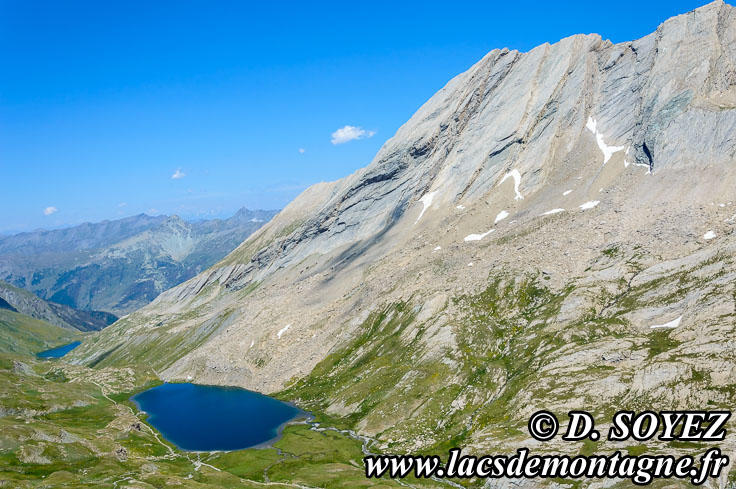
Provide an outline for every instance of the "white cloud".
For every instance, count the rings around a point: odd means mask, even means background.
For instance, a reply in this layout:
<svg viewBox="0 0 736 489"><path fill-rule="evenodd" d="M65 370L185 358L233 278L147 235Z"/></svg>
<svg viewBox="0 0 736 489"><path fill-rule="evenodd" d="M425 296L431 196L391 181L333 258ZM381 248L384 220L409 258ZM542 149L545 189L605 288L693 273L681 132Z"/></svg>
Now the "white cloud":
<svg viewBox="0 0 736 489"><path fill-rule="evenodd" d="M185 177L186 175L186 173L182 172L180 168L179 168L172 174L171 179L180 179Z"/></svg>
<svg viewBox="0 0 736 489"><path fill-rule="evenodd" d="M122 208L127 206L128 204L126 202L122 202L118 204L118 207Z"/></svg>
<svg viewBox="0 0 736 489"><path fill-rule="evenodd" d="M375 133L375 131L368 131L360 127L347 125L332 133L332 137L331 141L333 145L342 144L354 140L368 138L372 137Z"/></svg>
<svg viewBox="0 0 736 489"><path fill-rule="evenodd" d="M298 152L302 154L305 153L305 149L303 148L299 148Z"/></svg>
<svg viewBox="0 0 736 489"><path fill-rule="evenodd" d="M53 214L57 212L58 210L57 208L53 206L48 206L50 207L45 208L43 212L43 214L47 216Z"/></svg>

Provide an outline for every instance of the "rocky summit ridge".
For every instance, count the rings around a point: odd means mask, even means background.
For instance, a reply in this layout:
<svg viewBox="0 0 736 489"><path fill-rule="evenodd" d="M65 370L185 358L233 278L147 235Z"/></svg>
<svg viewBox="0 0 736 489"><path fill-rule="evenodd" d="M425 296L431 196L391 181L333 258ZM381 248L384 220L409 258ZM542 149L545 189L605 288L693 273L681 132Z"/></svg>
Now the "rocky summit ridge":
<svg viewBox="0 0 736 489"><path fill-rule="evenodd" d="M736 238L736 9L721 1L665 21L655 32L636 41L614 44L595 35L577 35L527 51L494 50L439 91L383 146L370 165L339 181L314 185L216 265L102 331L71 354L74 362L107 365L146 362L170 379L243 386L288 398L374 438L387 450L445 448L448 439L481 452L532 444L524 429L525 417L540 407L561 412L581 407L603 415L624 406L670 409L733 405L736 370ZM724 444L724 451L734 450L733 437Z"/></svg>

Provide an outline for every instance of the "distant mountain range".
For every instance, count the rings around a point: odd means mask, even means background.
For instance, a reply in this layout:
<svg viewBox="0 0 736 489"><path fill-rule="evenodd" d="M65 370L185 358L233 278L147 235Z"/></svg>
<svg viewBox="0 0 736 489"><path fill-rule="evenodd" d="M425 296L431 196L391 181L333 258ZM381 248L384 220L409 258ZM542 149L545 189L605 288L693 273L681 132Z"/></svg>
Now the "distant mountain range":
<svg viewBox="0 0 736 489"><path fill-rule="evenodd" d="M120 317L149 303L160 293L190 278L219 261L279 211L252 210L242 208L232 218L188 222L177 216L150 216L143 214L118 220L87 223L65 229L29 232L0 237L0 279L33 293L47 301L86 311L104 311Z"/></svg>

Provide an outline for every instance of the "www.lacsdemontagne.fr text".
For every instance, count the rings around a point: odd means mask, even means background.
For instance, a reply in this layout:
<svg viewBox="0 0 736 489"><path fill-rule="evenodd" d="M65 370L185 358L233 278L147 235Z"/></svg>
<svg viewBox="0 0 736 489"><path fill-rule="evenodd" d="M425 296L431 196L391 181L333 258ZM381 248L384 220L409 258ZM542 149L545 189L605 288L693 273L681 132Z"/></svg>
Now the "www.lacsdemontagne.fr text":
<svg viewBox="0 0 736 489"><path fill-rule="evenodd" d="M659 478L689 479L692 484L701 485L709 478L718 476L729 460L718 448L711 448L696 460L693 456L651 455L625 455L618 451L612 454L569 457L565 455L532 455L527 448L521 448L513 455L498 455L477 457L462 455L461 449L450 449L447 463L443 465L439 456L398 455L377 455L364 458L367 478L379 478L386 475L392 478L402 478L412 475L418 478L529 478L602 479L606 478L629 479L636 485L646 485Z"/></svg>
<svg viewBox="0 0 736 489"><path fill-rule="evenodd" d="M717 478L729 463L729 457L713 446L701 456L681 455L624 454L617 450L610 454L579 455L572 457L567 455L531 454L528 448L518 449L515 454L477 456L463 455L458 448L450 449L446 465L438 455L372 455L364 458L366 478L379 478L386 475L392 478L403 478L410 475L420 478L497 478L628 479L637 485L647 485L655 479L686 479L695 485L702 485L708 478ZM613 442L624 442L630 439L645 443L655 437L660 441L722 442L726 435L725 425L731 416L731 411L646 411L639 413L623 410L615 413L606 439ZM584 411L569 411L569 422L561 440L577 442L588 439L595 442L601 438L592 415ZM556 437L560 430L560 423L553 413L544 410L536 412L529 418L528 431L534 439L544 442Z"/></svg>

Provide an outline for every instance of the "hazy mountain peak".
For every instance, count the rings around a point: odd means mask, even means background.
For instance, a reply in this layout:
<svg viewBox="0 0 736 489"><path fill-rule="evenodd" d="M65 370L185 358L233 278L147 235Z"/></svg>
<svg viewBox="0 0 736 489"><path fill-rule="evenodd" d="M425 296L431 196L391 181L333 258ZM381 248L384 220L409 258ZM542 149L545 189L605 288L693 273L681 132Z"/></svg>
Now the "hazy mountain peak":
<svg viewBox="0 0 736 489"><path fill-rule="evenodd" d="M180 217L175 214L170 216L161 224L160 229L181 234L182 233L191 233L191 225Z"/></svg>

